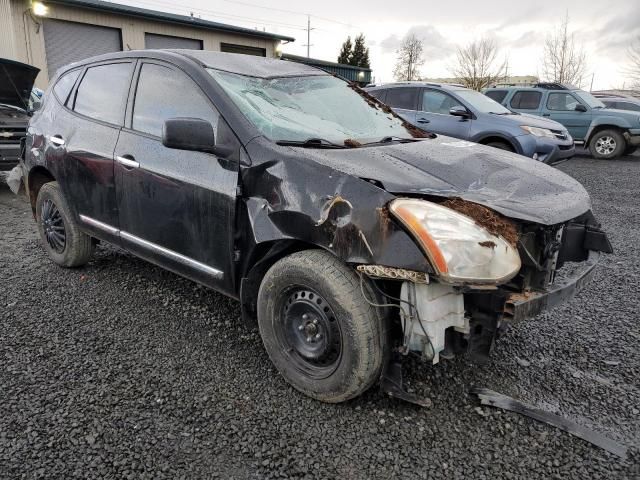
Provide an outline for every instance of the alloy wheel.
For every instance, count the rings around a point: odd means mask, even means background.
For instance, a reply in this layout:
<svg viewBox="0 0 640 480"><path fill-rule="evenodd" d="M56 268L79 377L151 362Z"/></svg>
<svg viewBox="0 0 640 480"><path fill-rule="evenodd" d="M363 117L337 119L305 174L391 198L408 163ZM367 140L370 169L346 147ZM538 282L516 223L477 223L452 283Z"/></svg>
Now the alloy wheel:
<svg viewBox="0 0 640 480"><path fill-rule="evenodd" d="M601 155L610 155L616 150L617 144L616 140L612 137L607 135L597 139L595 147L597 153Z"/></svg>
<svg viewBox="0 0 640 480"><path fill-rule="evenodd" d="M46 199L42 205L41 220L46 240L51 249L58 253L62 253L64 251L66 244L66 235L64 221L58 208L51 199Z"/></svg>

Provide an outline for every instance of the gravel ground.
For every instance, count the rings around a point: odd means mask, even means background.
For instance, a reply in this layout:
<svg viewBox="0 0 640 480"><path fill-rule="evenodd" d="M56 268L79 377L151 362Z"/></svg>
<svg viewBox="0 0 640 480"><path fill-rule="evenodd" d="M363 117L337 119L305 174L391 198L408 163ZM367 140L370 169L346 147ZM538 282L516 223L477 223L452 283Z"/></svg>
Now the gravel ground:
<svg viewBox="0 0 640 480"><path fill-rule="evenodd" d="M462 358L433 367L414 361L407 368L411 388L431 399L431 406L423 409L386 398L375 389L344 405L327 405L310 400L290 388L270 365L257 332L243 328L235 302L146 263L116 248L101 245L94 260L85 269L63 270L53 265L41 250L27 203L0 186L0 478L392 478L640 478L640 365L638 316L640 283L640 156L613 162L577 158L558 167L583 182L592 195L595 213L608 231L616 253L605 258L590 286L569 304L513 328L498 345L491 364L477 368ZM629 457L624 461L565 433L515 414L484 407L466 393L471 385L485 386L570 418L631 447Z"/></svg>

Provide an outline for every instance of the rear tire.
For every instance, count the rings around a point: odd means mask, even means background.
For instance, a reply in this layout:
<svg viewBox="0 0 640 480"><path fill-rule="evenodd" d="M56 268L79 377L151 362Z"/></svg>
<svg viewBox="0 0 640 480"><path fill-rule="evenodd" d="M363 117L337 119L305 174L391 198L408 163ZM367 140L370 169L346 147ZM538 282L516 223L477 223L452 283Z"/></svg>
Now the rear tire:
<svg viewBox="0 0 640 480"><path fill-rule="evenodd" d="M38 229L44 249L51 259L57 264L64 267L77 267L86 264L93 254L94 247L91 236L81 232L64 198L61 193L57 182L51 182L43 185L39 191L36 202L36 218Z"/></svg>
<svg viewBox="0 0 640 480"><path fill-rule="evenodd" d="M589 150L593 157L597 159L606 159L604 160L614 159L622 156L627 147L626 142L622 134L616 130L609 129L600 131L594 134L589 143Z"/></svg>
<svg viewBox="0 0 640 480"><path fill-rule="evenodd" d="M362 295L360 279L355 272L334 256L321 250L307 250L285 257L272 266L263 279L258 296L258 324L265 348L271 360L288 383L304 394L318 400L331 403L343 402L359 395L372 386L380 376L388 346L386 331L380 311L368 303ZM364 283L364 290L368 299L375 299L367 279Z"/></svg>
<svg viewBox="0 0 640 480"><path fill-rule="evenodd" d="M493 142L486 143L486 145L495 148L506 151L513 152L514 152L514 150L512 146L504 142L497 141L493 141Z"/></svg>

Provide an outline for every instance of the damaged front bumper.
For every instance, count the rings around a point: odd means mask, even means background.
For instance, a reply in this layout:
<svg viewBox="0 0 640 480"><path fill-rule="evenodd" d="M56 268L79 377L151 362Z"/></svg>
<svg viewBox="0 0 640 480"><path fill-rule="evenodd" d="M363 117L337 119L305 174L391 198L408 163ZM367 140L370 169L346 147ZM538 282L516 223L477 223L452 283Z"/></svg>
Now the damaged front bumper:
<svg viewBox="0 0 640 480"><path fill-rule="evenodd" d="M558 279L545 291L534 291L522 293L513 293L508 296L505 303L504 312L504 319L513 322L522 320L533 317L562 303L574 297L593 277L595 273L595 268L598 263L601 256L600 252L595 251L591 251L587 259L570 277L562 279Z"/></svg>

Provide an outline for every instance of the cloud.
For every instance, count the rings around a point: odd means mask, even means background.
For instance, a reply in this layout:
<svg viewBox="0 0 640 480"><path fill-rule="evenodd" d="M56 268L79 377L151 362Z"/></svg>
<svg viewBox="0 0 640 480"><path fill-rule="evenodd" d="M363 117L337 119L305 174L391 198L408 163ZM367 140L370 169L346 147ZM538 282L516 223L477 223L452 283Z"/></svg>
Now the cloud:
<svg viewBox="0 0 640 480"><path fill-rule="evenodd" d="M414 35L423 42L424 52L424 56L427 61L439 60L447 58L456 51L456 45L451 42L434 27L430 25L417 25L409 28L404 36ZM403 37L400 37L396 34L392 34L381 41L379 45L384 53L390 53L394 52L401 46Z"/></svg>

